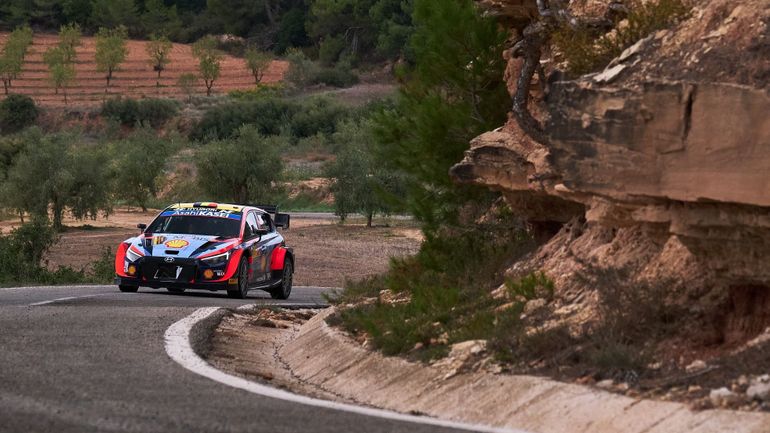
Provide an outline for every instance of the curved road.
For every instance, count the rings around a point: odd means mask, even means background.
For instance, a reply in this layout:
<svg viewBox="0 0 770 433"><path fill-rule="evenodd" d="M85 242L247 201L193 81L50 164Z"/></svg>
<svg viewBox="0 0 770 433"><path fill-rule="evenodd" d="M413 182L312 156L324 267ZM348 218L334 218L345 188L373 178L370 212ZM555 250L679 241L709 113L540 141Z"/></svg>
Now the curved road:
<svg viewBox="0 0 770 433"><path fill-rule="evenodd" d="M445 432L458 430L395 421L303 405L264 397L218 383L188 371L171 360L165 352L163 336L169 326L201 307L217 306L234 308L246 304L287 305L286 301L273 301L265 292L252 292L247 300L233 300L220 293L192 292L180 295L146 289L134 294L118 292L114 286L62 286L0 289L0 432L347 432ZM307 305L322 303L323 288L296 287L288 305Z"/></svg>

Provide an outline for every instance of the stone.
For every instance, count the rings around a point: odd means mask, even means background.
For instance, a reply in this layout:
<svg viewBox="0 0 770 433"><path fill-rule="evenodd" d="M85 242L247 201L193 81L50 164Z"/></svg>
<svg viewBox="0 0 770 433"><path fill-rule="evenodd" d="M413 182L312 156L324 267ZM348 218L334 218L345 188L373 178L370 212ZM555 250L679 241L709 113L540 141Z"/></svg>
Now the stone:
<svg viewBox="0 0 770 433"><path fill-rule="evenodd" d="M613 388L615 382L611 379L605 379L596 383L596 387L603 389L609 389Z"/></svg>
<svg viewBox="0 0 770 433"><path fill-rule="evenodd" d="M538 310L544 308L547 304L547 300L540 298L536 299L533 299L527 302L524 307L523 312L524 314L529 315Z"/></svg>
<svg viewBox="0 0 770 433"><path fill-rule="evenodd" d="M721 387L723 388L713 389L709 394L709 398L712 404L715 406L723 407L738 403L742 400L740 395L731 391L725 387Z"/></svg>
<svg viewBox="0 0 770 433"><path fill-rule="evenodd" d="M702 360L695 360L690 364L685 367L685 371L688 373L693 373L701 371L706 369L709 366Z"/></svg>
<svg viewBox="0 0 770 433"><path fill-rule="evenodd" d="M760 383L762 382L753 384L747 389L746 394L749 399L762 401L765 402L770 402L770 383Z"/></svg>
<svg viewBox="0 0 770 433"><path fill-rule="evenodd" d="M433 365L446 371L444 379L449 379L463 372L471 370L483 363L482 355L486 353L487 347L487 340L469 340L452 345L448 356L433 364Z"/></svg>
<svg viewBox="0 0 770 433"><path fill-rule="evenodd" d="M593 77L593 81L600 83L609 83L616 79L628 66L624 64L619 64L608 68Z"/></svg>
<svg viewBox="0 0 770 433"><path fill-rule="evenodd" d="M749 381L747 376L745 375L740 375L736 382L739 386L747 386L749 385Z"/></svg>

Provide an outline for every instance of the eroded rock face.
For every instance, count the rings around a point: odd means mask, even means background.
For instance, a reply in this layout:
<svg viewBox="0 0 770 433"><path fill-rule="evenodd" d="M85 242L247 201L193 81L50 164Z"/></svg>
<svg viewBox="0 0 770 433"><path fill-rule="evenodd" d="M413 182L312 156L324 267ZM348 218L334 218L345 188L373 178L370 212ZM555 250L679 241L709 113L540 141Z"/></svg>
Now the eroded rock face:
<svg viewBox="0 0 770 433"><path fill-rule="evenodd" d="M457 181L483 185L501 191L512 208L533 223L550 222L563 225L562 231L526 261L513 266L512 274L540 267L559 283L565 304L587 302L574 275L585 271L586 263L629 271L629 278L650 280L675 279L683 286L689 286L689 296L718 288L745 286L770 287L770 94L767 83L770 67L762 47L768 46L769 1L761 0L738 5L720 0L698 2L690 18L675 29L657 33L628 50L601 73L551 84L540 106L549 141L546 145L533 142L512 120L498 130L476 137L464 159L451 170ZM751 68L750 77L732 65L716 72L716 60L730 63L730 59L745 61ZM753 50L715 59L713 55L731 44ZM522 2L494 0L497 10L514 7ZM752 26L736 27L748 16L755 17ZM512 59L508 70L518 70L517 60ZM698 70L699 57L703 59L704 70ZM672 64L670 58L679 58L680 65ZM657 72L655 62L666 67ZM660 52L668 53L667 59L661 59Z"/></svg>

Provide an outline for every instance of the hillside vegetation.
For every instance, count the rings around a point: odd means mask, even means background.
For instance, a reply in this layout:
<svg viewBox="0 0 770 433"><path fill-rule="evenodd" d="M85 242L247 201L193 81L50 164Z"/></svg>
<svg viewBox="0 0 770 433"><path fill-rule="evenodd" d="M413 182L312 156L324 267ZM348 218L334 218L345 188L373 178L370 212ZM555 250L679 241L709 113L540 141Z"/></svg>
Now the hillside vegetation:
<svg viewBox="0 0 770 433"><path fill-rule="evenodd" d="M106 97L121 96L133 98L158 97L178 99L187 99L187 92L179 84L179 78L184 74L198 75L198 60L192 55L192 46L185 44L173 44L169 57L169 62L159 78L151 63L146 48L148 41L128 40L126 44L128 54L125 61L114 74L108 93L105 92L105 73L97 71L95 59L95 38L83 36L81 45L76 47L75 76L71 85L66 89L69 104L76 106L93 106L101 104ZM64 106L65 102L61 91L57 92L50 81L49 70L43 59L43 53L59 43L59 36L50 34L35 34L21 71L10 87L11 92L31 96L36 103L46 106ZM213 88L213 93L222 94L235 90L246 90L254 88L255 80L243 59L224 54L221 63L221 73ZM279 83L282 79L289 65L286 61L274 60L260 80L265 84ZM192 84L192 93L205 96L206 89L203 81L196 78ZM6 42L8 34L4 33L0 35L0 47Z"/></svg>

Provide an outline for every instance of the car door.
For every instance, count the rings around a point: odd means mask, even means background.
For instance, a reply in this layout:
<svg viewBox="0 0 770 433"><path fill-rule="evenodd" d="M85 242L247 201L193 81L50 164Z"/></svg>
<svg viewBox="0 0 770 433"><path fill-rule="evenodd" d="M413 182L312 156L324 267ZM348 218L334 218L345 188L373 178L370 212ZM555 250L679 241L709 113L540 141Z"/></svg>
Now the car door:
<svg viewBox="0 0 770 433"><path fill-rule="evenodd" d="M281 238L276 230L276 229L269 214L265 213L257 213L257 220L260 228L268 231L268 233L261 238L260 243L266 255L265 265L264 269L266 281L270 278L271 261L273 256L273 250L281 244Z"/></svg>
<svg viewBox="0 0 770 433"><path fill-rule="evenodd" d="M271 225L266 223L264 216L255 211L251 211L247 214L245 228L246 237L245 247L251 251L252 262L250 267L251 271L249 281L252 284L256 284L263 283L269 279L270 275L270 260L273 248L275 247L277 234ZM267 233L260 235L260 231L264 232L267 229Z"/></svg>

